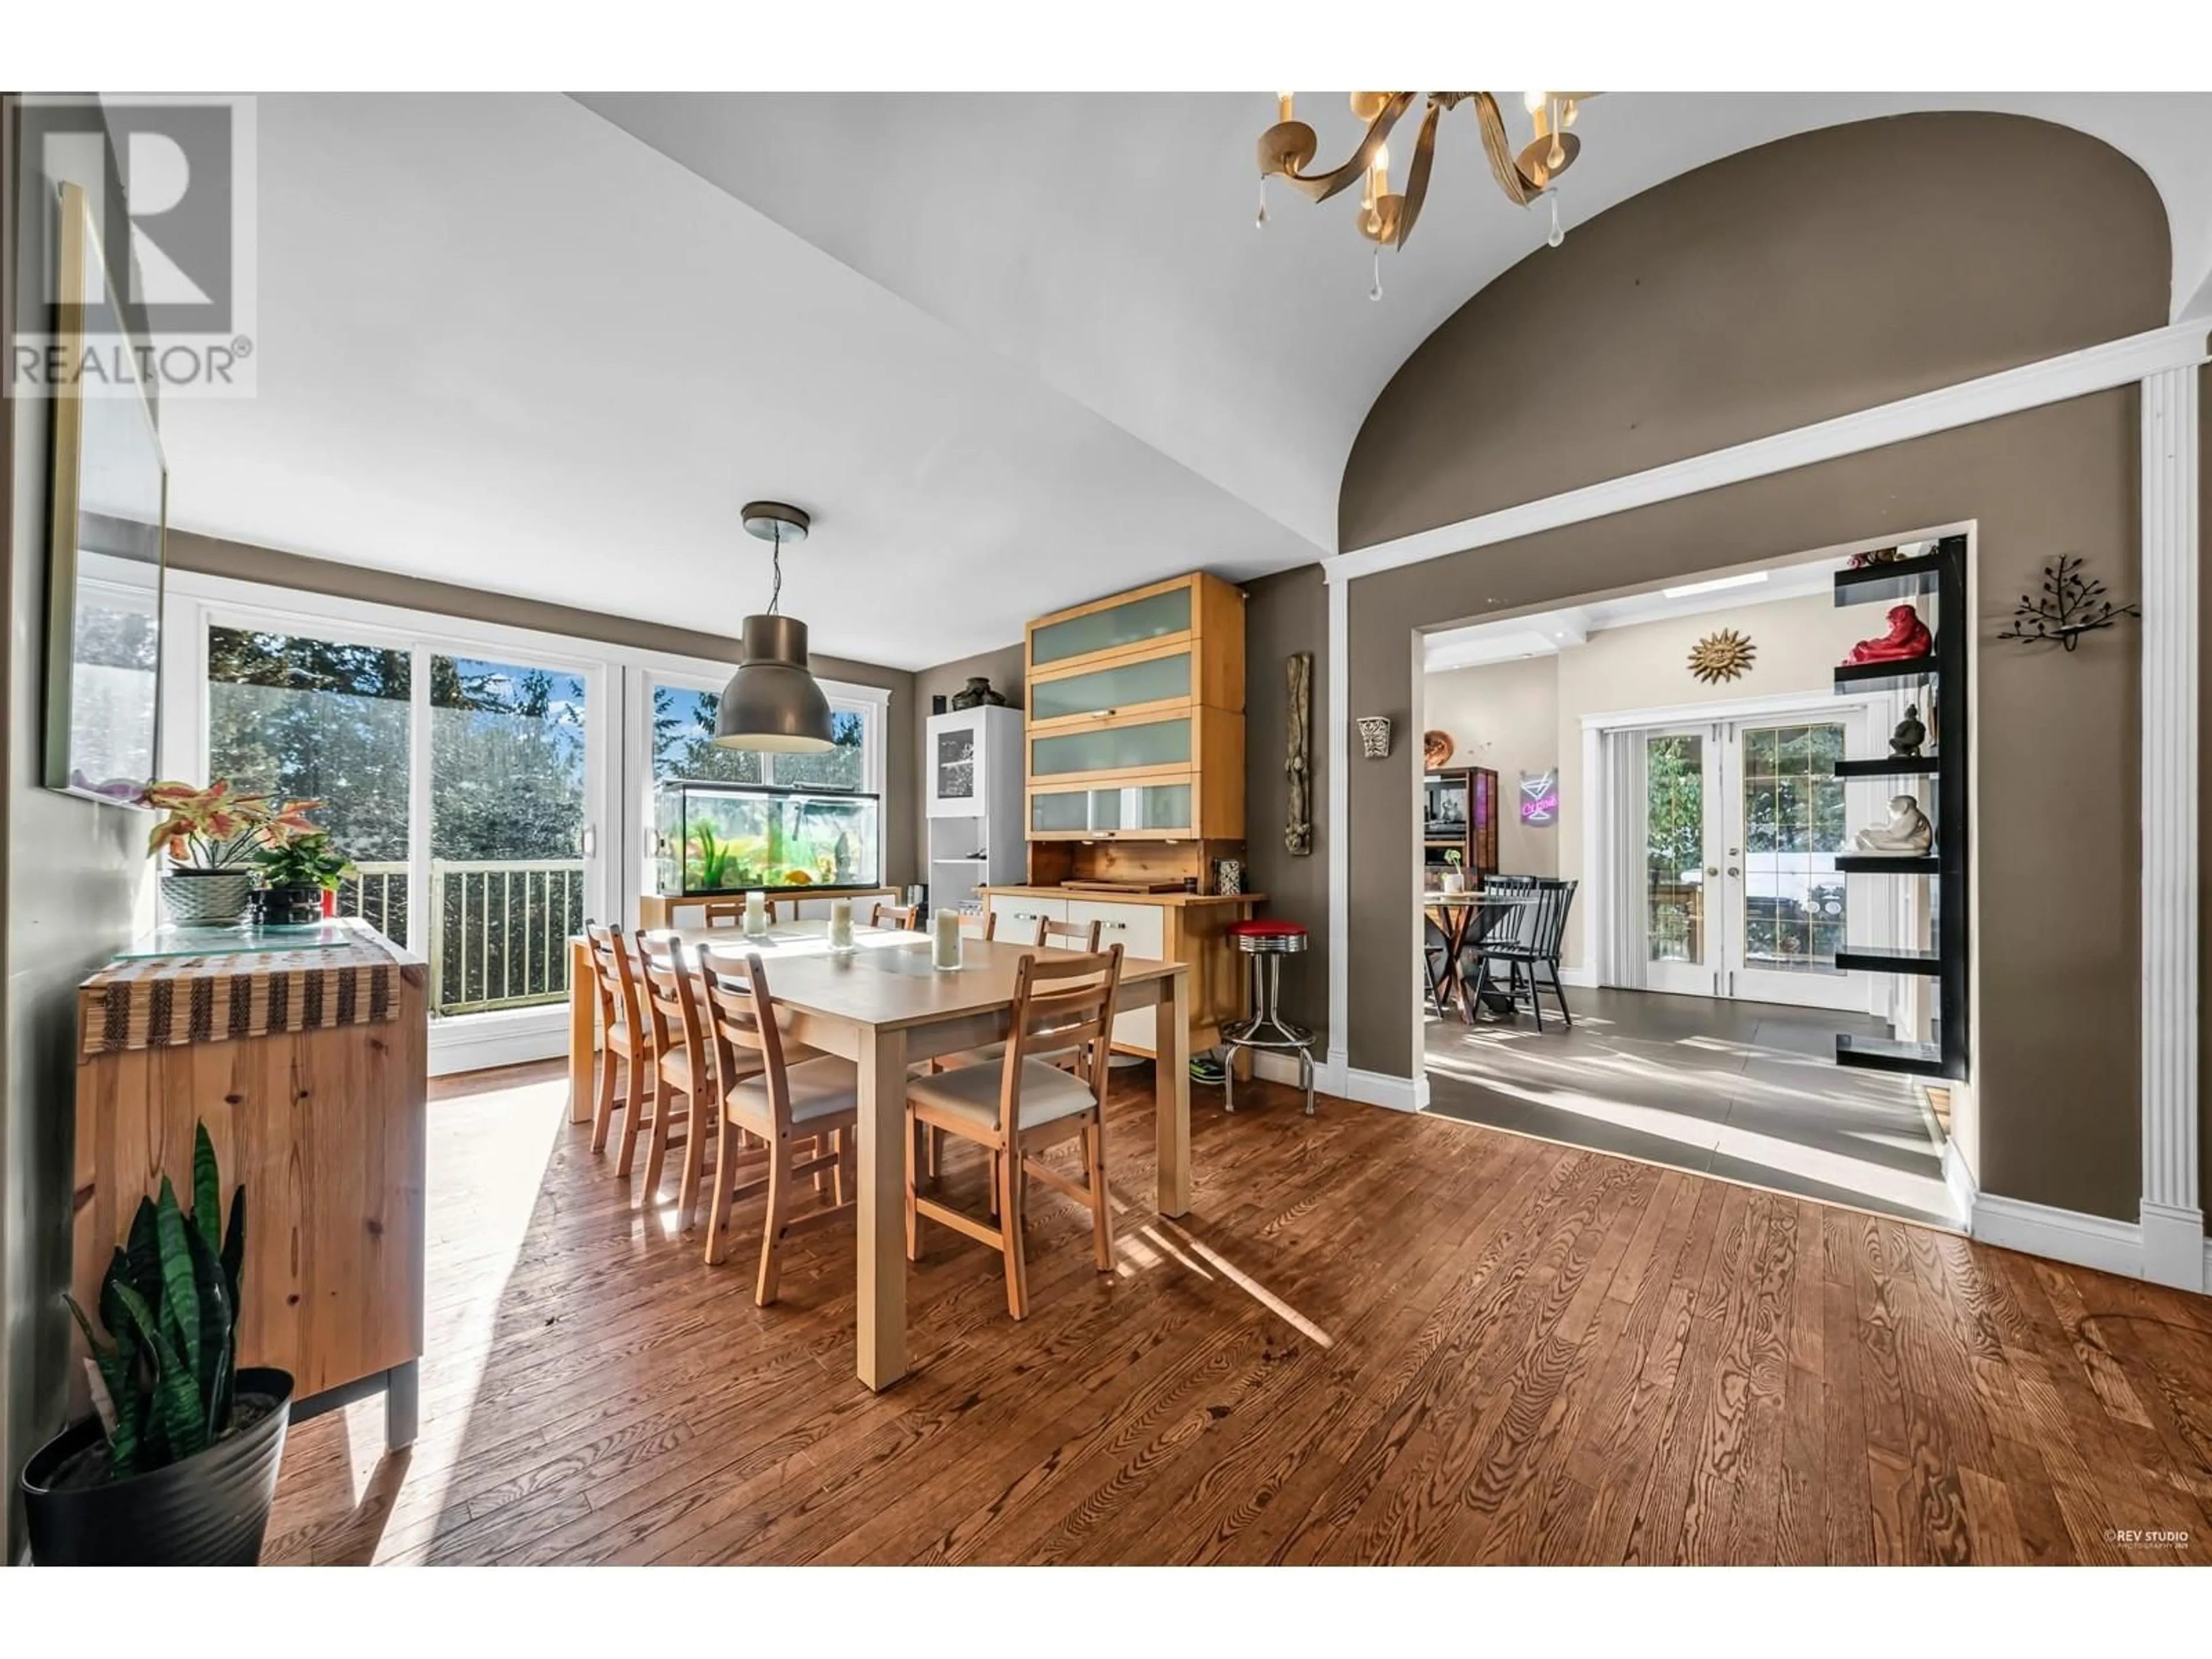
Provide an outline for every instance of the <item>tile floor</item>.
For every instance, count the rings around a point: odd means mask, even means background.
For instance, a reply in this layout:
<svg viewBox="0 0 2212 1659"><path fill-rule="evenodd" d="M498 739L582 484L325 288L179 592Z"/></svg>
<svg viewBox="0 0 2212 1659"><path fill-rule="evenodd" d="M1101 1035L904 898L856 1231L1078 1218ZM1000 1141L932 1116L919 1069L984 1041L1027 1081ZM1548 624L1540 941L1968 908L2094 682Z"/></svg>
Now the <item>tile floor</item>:
<svg viewBox="0 0 2212 1659"><path fill-rule="evenodd" d="M1431 1113L1942 1227L1958 1226L1942 1172L1940 1139L1917 1079L1837 1067L1832 1058L1838 1030L1879 1034L1883 1028L1864 1016L1706 998L1570 988L1576 1025L1565 1030L1549 1014L1540 1036L1525 1011L1511 1024L1430 1018L1425 1030Z"/></svg>

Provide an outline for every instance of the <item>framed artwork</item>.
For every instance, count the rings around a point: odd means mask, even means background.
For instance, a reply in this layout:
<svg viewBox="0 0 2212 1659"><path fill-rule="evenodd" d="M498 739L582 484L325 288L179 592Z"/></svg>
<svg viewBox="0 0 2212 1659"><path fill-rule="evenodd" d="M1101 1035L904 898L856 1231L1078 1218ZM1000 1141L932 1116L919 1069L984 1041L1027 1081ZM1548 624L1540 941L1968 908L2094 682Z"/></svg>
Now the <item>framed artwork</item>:
<svg viewBox="0 0 2212 1659"><path fill-rule="evenodd" d="M1555 826L1559 807L1558 770L1557 766L1537 772L1519 773L1519 817L1524 827L1538 829Z"/></svg>
<svg viewBox="0 0 2212 1659"><path fill-rule="evenodd" d="M46 787L99 800L129 803L153 775L156 755L167 472L151 402L125 338L87 196L79 186L64 185L59 202L58 335L68 364L81 366L72 382L58 387L53 400L52 525L49 557L44 773Z"/></svg>

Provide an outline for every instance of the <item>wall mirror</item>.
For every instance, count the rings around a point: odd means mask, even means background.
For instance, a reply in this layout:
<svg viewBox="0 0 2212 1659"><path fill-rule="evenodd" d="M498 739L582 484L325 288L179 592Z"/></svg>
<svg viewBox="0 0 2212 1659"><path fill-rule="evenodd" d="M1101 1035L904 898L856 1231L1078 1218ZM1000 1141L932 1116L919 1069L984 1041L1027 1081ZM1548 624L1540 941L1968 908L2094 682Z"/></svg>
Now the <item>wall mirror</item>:
<svg viewBox="0 0 2212 1659"><path fill-rule="evenodd" d="M149 393L138 375L85 191L64 185L59 198L56 334L66 362L77 369L53 399L52 538L49 566L45 769L46 787L102 800L130 802L154 773L156 749L167 474Z"/></svg>

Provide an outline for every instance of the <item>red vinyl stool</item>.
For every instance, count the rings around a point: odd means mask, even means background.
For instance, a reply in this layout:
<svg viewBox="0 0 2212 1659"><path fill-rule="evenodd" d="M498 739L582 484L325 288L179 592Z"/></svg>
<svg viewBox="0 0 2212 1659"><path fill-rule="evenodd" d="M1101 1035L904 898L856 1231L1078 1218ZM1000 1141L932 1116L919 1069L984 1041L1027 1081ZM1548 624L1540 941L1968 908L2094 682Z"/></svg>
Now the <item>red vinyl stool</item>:
<svg viewBox="0 0 2212 1659"><path fill-rule="evenodd" d="M1249 920L1231 923L1226 930L1238 949L1250 958L1251 1000L1255 1012L1250 1018L1223 1027L1220 1039L1224 1048L1295 1052L1298 1057L1307 1116L1315 1115L1313 1062L1310 1049L1314 1033L1308 1028L1283 1020L1279 1012L1279 964L1285 955L1304 953L1308 949L1308 930L1302 923L1278 921ZM1224 1110L1233 1111L1234 1063L1224 1069Z"/></svg>

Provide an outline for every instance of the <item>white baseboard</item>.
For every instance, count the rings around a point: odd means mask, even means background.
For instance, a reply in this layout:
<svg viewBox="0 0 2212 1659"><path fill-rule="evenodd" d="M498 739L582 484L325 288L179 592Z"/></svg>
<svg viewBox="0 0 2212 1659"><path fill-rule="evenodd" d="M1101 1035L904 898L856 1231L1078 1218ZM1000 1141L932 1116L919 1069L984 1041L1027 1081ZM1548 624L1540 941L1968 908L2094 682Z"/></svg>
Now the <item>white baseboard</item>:
<svg viewBox="0 0 2212 1659"><path fill-rule="evenodd" d="M1562 968L1559 972L1560 982L1568 987L1589 989L1600 988L1595 969L1577 967L1574 968Z"/></svg>
<svg viewBox="0 0 2212 1659"><path fill-rule="evenodd" d="M2142 1259L2141 1229L2137 1224L1984 1193L1975 1200L1971 1223L1971 1234L1977 1241L2130 1277L2142 1278Z"/></svg>
<svg viewBox="0 0 2212 1659"><path fill-rule="evenodd" d="M2203 1211L2144 1202L2141 1206L2142 1277L2154 1282L2202 1293L2212 1285L2206 1274L2206 1259L2212 1250L2205 1240Z"/></svg>
<svg viewBox="0 0 2212 1659"><path fill-rule="evenodd" d="M564 1006L550 1019L534 1009L526 1015L484 1014L439 1021L433 1024L428 1051L428 1075L438 1077L563 1056L568 1051L567 1012Z"/></svg>
<svg viewBox="0 0 2212 1659"><path fill-rule="evenodd" d="M1315 1085L1316 1091L1392 1109L1415 1112L1425 1109L1430 1097L1426 1075L1412 1079L1342 1066L1340 1077L1332 1078L1333 1066L1326 1060L1316 1060ZM1255 1074L1262 1079L1297 1088L1299 1083L1298 1061L1293 1054L1260 1050L1253 1055Z"/></svg>
<svg viewBox="0 0 2212 1659"><path fill-rule="evenodd" d="M1978 1198L1978 1187L1974 1176L1954 1141L1946 1137L1942 1150L1942 1168L1959 1223L1971 1232Z"/></svg>
<svg viewBox="0 0 2212 1659"><path fill-rule="evenodd" d="M1426 1109L1430 1089L1425 1075L1414 1078L1347 1068L1342 1091L1346 1098L1401 1111L1416 1112Z"/></svg>

